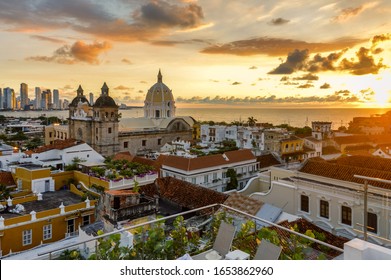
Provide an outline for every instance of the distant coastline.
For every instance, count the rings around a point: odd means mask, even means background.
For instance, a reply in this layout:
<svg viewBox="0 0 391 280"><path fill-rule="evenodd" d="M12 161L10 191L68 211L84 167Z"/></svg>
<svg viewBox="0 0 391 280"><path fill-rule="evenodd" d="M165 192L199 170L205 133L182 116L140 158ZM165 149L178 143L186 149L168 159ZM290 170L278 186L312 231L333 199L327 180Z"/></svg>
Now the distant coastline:
<svg viewBox="0 0 391 280"><path fill-rule="evenodd" d="M247 121L248 117L254 117L259 123L270 123L275 125L282 124L287 124L298 127L311 126L311 121L331 121L333 124L333 129L337 129L340 125L348 126L349 122L355 117L368 117L379 114L383 114L391 110L391 108L298 108L211 108L209 107L185 108L178 107L176 110L176 116L191 116L198 121L211 121L220 122L224 121L228 123L235 121ZM37 118L43 115L47 117L54 116L64 119L68 119L68 110L60 110L40 111L0 111L0 115L8 117L18 117ZM119 109L122 114L122 118L135 118L144 116L143 106L129 106L125 109Z"/></svg>

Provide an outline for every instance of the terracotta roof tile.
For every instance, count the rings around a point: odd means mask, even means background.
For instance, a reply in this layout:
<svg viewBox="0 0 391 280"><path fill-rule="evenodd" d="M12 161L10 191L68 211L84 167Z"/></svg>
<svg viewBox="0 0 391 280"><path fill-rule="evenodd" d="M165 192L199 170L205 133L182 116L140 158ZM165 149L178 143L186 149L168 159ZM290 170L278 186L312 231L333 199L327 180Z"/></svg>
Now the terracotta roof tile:
<svg viewBox="0 0 391 280"><path fill-rule="evenodd" d="M154 183L142 186L141 185L140 191L145 193L147 195L152 197L157 194L160 198L164 198L173 202L184 208L193 209L213 204L218 203L222 204L228 197L228 195L196 185L171 177L157 178Z"/></svg>
<svg viewBox="0 0 391 280"><path fill-rule="evenodd" d="M251 215L255 216L262 206L263 202L260 201L241 194L239 193L232 193L224 203L224 205L231 207L244 212Z"/></svg>
<svg viewBox="0 0 391 280"><path fill-rule="evenodd" d="M230 151L223 154L205 156L201 157L193 158L187 158L175 156L169 156L165 159L163 164L171 167L183 170L190 171L207 168L234 163L250 160L256 160L255 156L252 154L251 150L245 149L241 149L243 150Z"/></svg>
<svg viewBox="0 0 391 280"><path fill-rule="evenodd" d="M0 171L0 184L4 185L5 186L11 186L15 185L15 182L11 172L8 172Z"/></svg>
<svg viewBox="0 0 391 280"><path fill-rule="evenodd" d="M114 155L113 160L127 160L131 162L133 160L134 156L129 152L121 152Z"/></svg>
<svg viewBox="0 0 391 280"><path fill-rule="evenodd" d="M40 153L55 149L62 150L68 148L84 143L83 141L79 141L74 139L67 139L65 140L54 140L53 144L47 145L40 147L37 148L31 151L27 151L26 154L30 155L34 153Z"/></svg>
<svg viewBox="0 0 391 280"><path fill-rule="evenodd" d="M370 139L365 135L351 135L353 136L335 137L334 140L335 142L340 145L345 144L353 144L362 143L366 143L370 142Z"/></svg>
<svg viewBox="0 0 391 280"><path fill-rule="evenodd" d="M337 163L340 159L343 160L350 157L343 157L333 163L324 161L324 162L309 159L300 170L301 172L334 179L362 184L364 180L360 179L354 178L354 175L359 175L388 180L391 180L391 171L388 170L391 169L391 160L388 158L388 168L386 165L379 163L380 162L375 163L377 159L383 160L383 158L372 157L366 161L363 158L363 161L352 161L352 164L346 165L344 161ZM371 185L387 189L391 189L391 185L383 183L375 182L371 182ZM380 167L381 165L384 169Z"/></svg>
<svg viewBox="0 0 391 280"><path fill-rule="evenodd" d="M257 161L259 162L261 170L263 168L264 168L276 165L278 165L281 163L271 154L265 154L267 155L262 155L257 157Z"/></svg>

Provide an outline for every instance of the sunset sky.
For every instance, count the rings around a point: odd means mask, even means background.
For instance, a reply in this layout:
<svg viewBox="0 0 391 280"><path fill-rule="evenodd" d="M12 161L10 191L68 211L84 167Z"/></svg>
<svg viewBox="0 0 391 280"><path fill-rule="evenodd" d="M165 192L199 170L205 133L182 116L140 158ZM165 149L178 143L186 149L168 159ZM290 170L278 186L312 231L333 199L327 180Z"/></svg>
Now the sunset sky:
<svg viewBox="0 0 391 280"><path fill-rule="evenodd" d="M163 75L163 80L173 91L178 106L197 106L266 106L270 107L291 106L315 107L320 106L343 107L388 107L391 95L391 0L370 1L352 0L339 1L313 0L248 0L244 1L228 0L173 0L159 1L137 0L21 0L16 1L0 0L0 61L1 65L0 88L13 87L19 96L20 83L24 82L29 85L29 98L34 99L34 87L60 89L61 97L71 100L80 83L86 93L93 92L97 98L103 82L107 82L111 94L119 104L138 105L144 100L147 90L155 83L159 67Z"/></svg>

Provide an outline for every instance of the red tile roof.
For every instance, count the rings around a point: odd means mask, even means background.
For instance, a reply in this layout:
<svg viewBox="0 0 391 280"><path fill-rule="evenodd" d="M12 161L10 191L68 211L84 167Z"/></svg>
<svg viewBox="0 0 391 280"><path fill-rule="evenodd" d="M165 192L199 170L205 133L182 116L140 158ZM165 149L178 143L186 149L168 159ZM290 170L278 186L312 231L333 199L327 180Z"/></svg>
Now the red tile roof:
<svg viewBox="0 0 391 280"><path fill-rule="evenodd" d="M251 215L255 216L260 209L263 205L264 203L260 201L242 194L238 193L233 193L228 197L224 203L224 205L231 207ZM236 216L238 214L234 212Z"/></svg>
<svg viewBox="0 0 391 280"><path fill-rule="evenodd" d="M55 149L61 150L72 147L78 145L82 144L85 142L72 139L68 139L64 140L54 140L53 144L42 146L30 151L26 151L25 153L29 155L33 154L34 153L40 153Z"/></svg>
<svg viewBox="0 0 391 280"><path fill-rule="evenodd" d="M370 139L365 135L351 135L353 136L335 137L334 140L335 142L340 145L345 144L353 144L366 143L370 142Z"/></svg>
<svg viewBox="0 0 391 280"><path fill-rule="evenodd" d="M228 197L228 195L206 188L196 185L171 177L157 178L154 183L142 186L140 189L140 193L144 193L152 198L155 195L168 200L182 207L190 209L194 209L205 206L217 203L222 204Z"/></svg>
<svg viewBox="0 0 391 280"><path fill-rule="evenodd" d="M391 180L391 160L388 158L388 165L379 161L377 160L387 160L387 159L372 157L363 157L367 159L355 160L349 159L349 157L344 157L335 161L329 162L309 159L300 170L300 172L311 174L334 179L362 184L364 180L355 178L354 175L359 175L388 180ZM391 189L391 184L388 184L376 182L370 182L371 185L387 189ZM347 158L347 162L343 161ZM338 160L342 160L339 163Z"/></svg>
<svg viewBox="0 0 391 280"><path fill-rule="evenodd" d="M267 155L262 155L257 157L257 161L259 162L261 170L263 168L264 168L276 165L278 165L281 163L271 154L265 154Z"/></svg>
<svg viewBox="0 0 391 280"><path fill-rule="evenodd" d="M169 156L164 160L163 165L164 165L182 170L189 171L220 166L234 163L238 163L244 161L252 160L256 161L256 158L249 149L241 149L243 150L230 151L223 154L203 156L204 157L191 158L187 158L175 156Z"/></svg>
<svg viewBox="0 0 391 280"><path fill-rule="evenodd" d="M5 186L12 186L16 185L13 177L11 172L8 172L0 171L0 184L1 184Z"/></svg>

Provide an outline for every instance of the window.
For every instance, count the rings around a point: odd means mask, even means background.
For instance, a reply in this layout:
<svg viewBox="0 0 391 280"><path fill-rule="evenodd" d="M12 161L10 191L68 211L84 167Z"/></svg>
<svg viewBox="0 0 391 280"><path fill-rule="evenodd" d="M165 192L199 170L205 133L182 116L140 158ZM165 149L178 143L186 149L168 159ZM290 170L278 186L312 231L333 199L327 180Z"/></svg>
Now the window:
<svg viewBox="0 0 391 280"><path fill-rule="evenodd" d="M52 132L49 132L49 136L51 139L52 135Z"/></svg>
<svg viewBox="0 0 391 280"><path fill-rule="evenodd" d="M351 226L352 222L352 212L351 208L346 206L342 206L341 209L341 223Z"/></svg>
<svg viewBox="0 0 391 280"><path fill-rule="evenodd" d="M52 224L47 224L49 225L44 225L43 228L43 240L47 240L52 238Z"/></svg>
<svg viewBox="0 0 391 280"><path fill-rule="evenodd" d="M82 226L84 226L90 224L90 215L87 215L82 217L83 218L82 222Z"/></svg>
<svg viewBox="0 0 391 280"><path fill-rule="evenodd" d="M324 218L329 218L329 202L324 200L321 200L320 203L320 216Z"/></svg>
<svg viewBox="0 0 391 280"><path fill-rule="evenodd" d="M217 178L217 173L213 173L213 180L216 180Z"/></svg>
<svg viewBox="0 0 391 280"><path fill-rule="evenodd" d="M147 140L142 140L142 146L145 147L146 145Z"/></svg>
<svg viewBox="0 0 391 280"><path fill-rule="evenodd" d="M305 195L301 195L301 199L300 210L304 212L309 212L309 197Z"/></svg>
<svg viewBox="0 0 391 280"><path fill-rule="evenodd" d="M158 145L161 145L162 143L162 139L158 139Z"/></svg>
<svg viewBox="0 0 391 280"><path fill-rule="evenodd" d="M375 233L377 233L377 215L374 213L367 212L367 219L368 219L367 223L367 227L368 231Z"/></svg>
<svg viewBox="0 0 391 280"><path fill-rule="evenodd" d="M127 141L123 143L123 147L126 148L128 148L128 141Z"/></svg>
<svg viewBox="0 0 391 280"><path fill-rule="evenodd" d="M73 219L71 219L67 221L67 233L69 233L70 234L75 232L75 220Z"/></svg>
<svg viewBox="0 0 391 280"><path fill-rule="evenodd" d="M204 175L204 183L207 183L209 180L209 176L208 175Z"/></svg>
<svg viewBox="0 0 391 280"><path fill-rule="evenodd" d="M29 245L32 244L32 230L30 229L28 230L24 230L22 234L23 234L23 246Z"/></svg>
<svg viewBox="0 0 391 280"><path fill-rule="evenodd" d="M196 178L194 176L192 179L191 177L192 183L192 184L196 184Z"/></svg>
<svg viewBox="0 0 391 280"><path fill-rule="evenodd" d="M108 129L108 133L111 134L112 132L112 128L110 126Z"/></svg>

